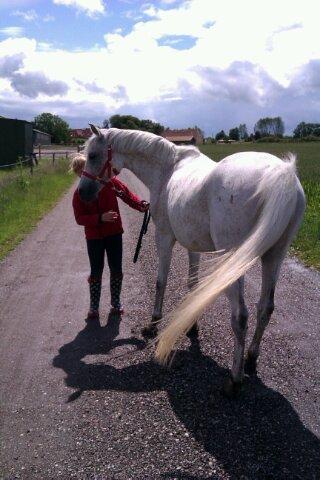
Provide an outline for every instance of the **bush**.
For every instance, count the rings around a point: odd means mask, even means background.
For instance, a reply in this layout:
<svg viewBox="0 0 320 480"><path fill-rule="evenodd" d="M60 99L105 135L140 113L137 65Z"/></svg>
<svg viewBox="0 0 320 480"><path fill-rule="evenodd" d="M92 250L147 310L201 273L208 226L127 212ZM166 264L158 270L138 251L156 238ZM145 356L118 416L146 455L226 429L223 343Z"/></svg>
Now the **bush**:
<svg viewBox="0 0 320 480"><path fill-rule="evenodd" d="M309 136L298 138L300 139L293 139L299 142L318 142L320 141L320 137L312 135L309 135Z"/></svg>
<svg viewBox="0 0 320 480"><path fill-rule="evenodd" d="M281 138L274 136L268 136L266 137L262 137L256 140L257 143L270 143L281 142Z"/></svg>

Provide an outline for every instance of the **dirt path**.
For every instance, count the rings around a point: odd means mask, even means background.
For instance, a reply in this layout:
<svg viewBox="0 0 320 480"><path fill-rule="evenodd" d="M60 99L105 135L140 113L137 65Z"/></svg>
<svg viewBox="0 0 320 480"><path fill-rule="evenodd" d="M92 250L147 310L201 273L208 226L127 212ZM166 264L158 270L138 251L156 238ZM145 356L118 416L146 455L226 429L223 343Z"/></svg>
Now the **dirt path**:
<svg viewBox="0 0 320 480"><path fill-rule="evenodd" d="M185 339L170 371L153 364L151 350L138 350L145 346L139 332L151 314L157 265L151 226L138 263L133 266L132 257L143 216L125 206L121 210L125 229L125 278L123 298L127 311L122 322L107 322L109 299L106 273L103 297L103 313L100 328L87 329L84 320L88 302L87 283L88 266L82 229L73 222L70 191L55 208L0 266L0 365L1 437L0 479L182 479L187 480L228 479L320 479L319 341L320 337L319 306L320 274L303 268L292 260L285 261L276 295L276 311L263 343L258 379L249 380L240 401L226 401L220 394L221 385L228 374L231 359L232 341L227 302L221 297L215 308L207 311L201 325L200 352ZM166 300L166 312L176 303L185 290L183 280L187 273L187 254L178 246L175 251ZM248 275L246 290L251 319L249 335L251 335L260 282L259 267ZM127 171L122 177L134 191L146 198L146 189ZM110 358L135 349L139 351L130 357Z"/></svg>

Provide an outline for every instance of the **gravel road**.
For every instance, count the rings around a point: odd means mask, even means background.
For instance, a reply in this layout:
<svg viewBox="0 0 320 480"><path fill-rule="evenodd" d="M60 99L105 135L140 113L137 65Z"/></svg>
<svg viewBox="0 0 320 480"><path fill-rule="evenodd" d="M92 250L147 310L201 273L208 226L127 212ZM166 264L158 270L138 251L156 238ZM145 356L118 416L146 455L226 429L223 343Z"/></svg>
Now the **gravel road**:
<svg viewBox="0 0 320 480"><path fill-rule="evenodd" d="M232 343L228 305L224 298L219 299L215 307L206 311L201 323L199 342L182 341L171 369L160 368L152 360L152 350L146 348L139 331L151 316L157 261L153 239L153 224L149 228L137 265L133 265L132 259L143 216L125 205L121 206L125 231L124 300L126 313L121 323L108 318L109 299L107 271L104 280L101 326L89 329L84 320L88 304L87 281L88 265L82 228L75 224L71 207L72 189L22 243L0 265L0 364L1 438L0 479L92 479L96 480L163 479L200 480L320 479L320 409L319 401L320 343L319 300L320 275L291 259L286 260L276 291L276 310L264 338L257 379L248 379L240 400L225 400L220 391L231 363ZM177 245L175 249L164 310L168 312L184 293L187 270L187 253ZM250 317L249 337L252 333L260 285L260 269L256 266L247 277L246 295ZM146 189L130 172L124 172L121 177L135 191L146 199Z"/></svg>

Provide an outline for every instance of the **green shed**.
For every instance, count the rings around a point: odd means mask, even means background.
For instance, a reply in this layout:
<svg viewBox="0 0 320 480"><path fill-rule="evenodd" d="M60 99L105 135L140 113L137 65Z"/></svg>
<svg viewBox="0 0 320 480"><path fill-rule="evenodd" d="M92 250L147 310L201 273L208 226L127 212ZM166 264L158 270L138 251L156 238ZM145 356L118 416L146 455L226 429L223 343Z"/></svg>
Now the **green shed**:
<svg viewBox="0 0 320 480"><path fill-rule="evenodd" d="M33 123L22 120L4 118L0 117L0 166L16 163L19 157L23 159L30 157L33 153Z"/></svg>

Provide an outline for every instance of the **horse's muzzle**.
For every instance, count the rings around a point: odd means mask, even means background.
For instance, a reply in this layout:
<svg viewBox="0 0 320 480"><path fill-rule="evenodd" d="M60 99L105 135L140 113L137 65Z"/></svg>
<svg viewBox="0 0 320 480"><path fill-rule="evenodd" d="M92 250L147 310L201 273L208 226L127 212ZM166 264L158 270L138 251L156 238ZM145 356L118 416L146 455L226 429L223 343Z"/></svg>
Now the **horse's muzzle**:
<svg viewBox="0 0 320 480"><path fill-rule="evenodd" d="M98 184L97 186L95 182L91 181L86 182L86 181L82 182L82 179L79 184L78 190L79 194L81 200L85 202L90 202L96 199L99 189Z"/></svg>

